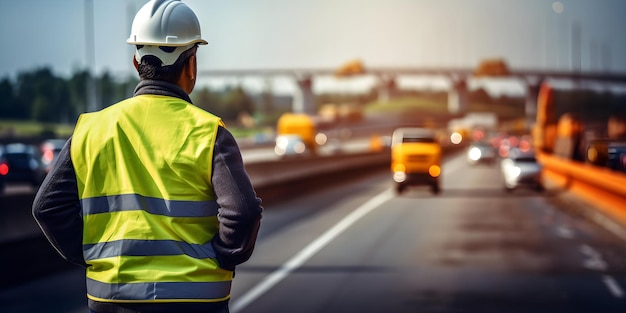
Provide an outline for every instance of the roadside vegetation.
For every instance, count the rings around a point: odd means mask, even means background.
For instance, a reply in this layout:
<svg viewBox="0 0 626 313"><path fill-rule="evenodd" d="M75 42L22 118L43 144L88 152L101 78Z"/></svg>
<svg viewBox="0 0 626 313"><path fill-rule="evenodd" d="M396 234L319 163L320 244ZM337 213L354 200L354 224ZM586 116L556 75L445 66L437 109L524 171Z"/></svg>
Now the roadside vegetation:
<svg viewBox="0 0 626 313"><path fill-rule="evenodd" d="M48 67L18 74L15 79L0 78L0 138L13 137L29 137L64 138L69 136L79 115L87 109L87 81L94 79L95 86L96 111L131 96L138 81L136 77L119 80L106 73L98 77L91 77L87 71L78 71L68 78L57 76ZM241 86L233 86L219 90L199 85L190 96L195 105L223 118L229 128L237 138L251 137L275 127L276 122L282 113L290 111L293 99L289 96L277 96L269 93L250 94ZM393 96L387 101L381 101L375 89L363 94L352 94L330 93L315 95L318 108L330 103L355 105L363 114L422 115L444 116L448 114L448 92L440 90L393 90ZM563 111L575 111L584 116L604 117L608 112L625 111L624 96L610 93L584 90L575 92L562 91L557 94L558 110ZM525 96L510 97L505 95L495 97L480 88L468 91L466 112L493 112L502 120L516 119L525 116Z"/></svg>

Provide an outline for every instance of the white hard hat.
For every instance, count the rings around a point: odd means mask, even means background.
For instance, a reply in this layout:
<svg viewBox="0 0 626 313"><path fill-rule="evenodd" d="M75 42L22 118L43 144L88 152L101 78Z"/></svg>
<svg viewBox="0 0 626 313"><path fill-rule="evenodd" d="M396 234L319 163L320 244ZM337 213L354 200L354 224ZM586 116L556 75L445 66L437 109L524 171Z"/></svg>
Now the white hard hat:
<svg viewBox="0 0 626 313"><path fill-rule="evenodd" d="M142 57L146 55L153 55L157 57L162 61L164 65L169 65L173 64L181 53L197 44L206 45L207 41L201 38L201 34L200 25L197 17L191 8L179 0L151 0L142 7L137 13L132 24L130 36L127 40L127 43L139 46L135 55L136 60L140 62ZM161 47L172 47L167 50Z"/></svg>

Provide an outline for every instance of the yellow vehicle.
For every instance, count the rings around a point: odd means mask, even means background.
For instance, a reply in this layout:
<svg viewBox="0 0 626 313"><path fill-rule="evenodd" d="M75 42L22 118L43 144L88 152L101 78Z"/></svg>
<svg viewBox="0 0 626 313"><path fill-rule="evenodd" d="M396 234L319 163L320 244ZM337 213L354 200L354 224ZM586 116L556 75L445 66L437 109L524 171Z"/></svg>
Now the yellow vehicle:
<svg viewBox="0 0 626 313"><path fill-rule="evenodd" d="M296 135L304 145L297 153L316 154L318 144L316 140L317 132L316 124L310 115L305 114L289 113L285 113L277 120L277 144L276 149L282 151L280 145L287 140L282 138L295 138Z"/></svg>
<svg viewBox="0 0 626 313"><path fill-rule="evenodd" d="M437 140L435 132L426 128L398 128L393 132L391 146L391 168L397 194L401 194L407 187L415 185L429 185L433 193L438 194L440 190L441 160L442 150L441 146Z"/></svg>

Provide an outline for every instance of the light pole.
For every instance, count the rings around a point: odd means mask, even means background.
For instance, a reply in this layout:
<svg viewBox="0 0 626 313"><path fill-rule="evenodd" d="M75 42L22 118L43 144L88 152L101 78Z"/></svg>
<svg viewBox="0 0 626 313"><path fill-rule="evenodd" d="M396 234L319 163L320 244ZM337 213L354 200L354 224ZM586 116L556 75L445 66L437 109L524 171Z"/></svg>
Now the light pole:
<svg viewBox="0 0 626 313"><path fill-rule="evenodd" d="M561 25L560 20L557 16L556 26L555 27L556 35L555 44L556 42L555 48L556 54L555 52L556 58L556 64L557 70L560 66L561 60L561 46L562 42L561 33ZM558 1L554 1L556 2L553 2L552 7L553 10L559 17L565 8L562 2Z"/></svg>
<svg viewBox="0 0 626 313"><path fill-rule="evenodd" d="M96 110L96 92L94 64L95 64L95 51L94 28L94 15L93 0L85 0L85 21L85 38L86 64L87 71L86 92L87 97L86 112L92 112Z"/></svg>
<svg viewBox="0 0 626 313"><path fill-rule="evenodd" d="M571 45L570 70L578 75L581 71L582 63L582 38L581 40L582 34L582 27L579 21L572 21L572 34Z"/></svg>

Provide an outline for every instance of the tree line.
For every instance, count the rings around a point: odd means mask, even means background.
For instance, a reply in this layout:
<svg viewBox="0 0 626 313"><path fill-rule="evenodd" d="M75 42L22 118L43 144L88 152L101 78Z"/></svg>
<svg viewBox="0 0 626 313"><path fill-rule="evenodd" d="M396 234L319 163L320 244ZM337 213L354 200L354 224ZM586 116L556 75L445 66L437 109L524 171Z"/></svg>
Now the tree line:
<svg viewBox="0 0 626 313"><path fill-rule="evenodd" d="M80 114L88 110L87 85L92 78L95 85L96 110L102 109L131 96L139 81L138 77L130 77L123 80L116 79L106 71L101 76L93 76L86 70L75 72L68 79L54 74L50 68L45 67L29 71L19 73L14 81L7 77L0 79L0 119L6 120L31 121L46 123L62 123L73 124ZM256 110L254 101L243 88L239 86L218 91L199 86L191 96L196 105L225 119L235 119L244 112L249 115L255 114Z"/></svg>
<svg viewBox="0 0 626 313"><path fill-rule="evenodd" d="M73 124L80 114L87 111L87 85L90 80L94 80L96 95L96 109L101 109L131 96L138 81L138 77L129 77L122 80L116 79L107 72L93 78L87 70L78 71L66 78L54 74L50 68L44 67L35 70L19 73L15 80L4 78L0 79L0 119L5 120L32 121L44 123L58 123ZM218 116L232 124L242 122L242 117L253 118L259 124L272 126L280 114L291 109L291 96L277 96L268 91L258 94L249 94L242 86L238 85L221 90L213 90L206 86L197 86L191 96L195 105ZM557 92L557 111L578 112L586 118L603 119L612 114L626 114L626 96L607 91L582 90L566 90ZM524 97L492 97L483 88L469 91L469 104L468 111L492 111L507 117L520 116L524 114ZM327 103L354 103L363 107L376 101L378 97L377 91L373 89L363 94L351 94L331 93L316 95L317 107ZM442 103L443 108L447 102L447 91L434 91L400 90L397 95L420 98L427 98Z"/></svg>
<svg viewBox="0 0 626 313"><path fill-rule="evenodd" d="M139 80L131 79L121 82L116 81L110 74L104 73L98 77L92 77L89 72L85 70L76 72L68 79L54 74L50 68L45 67L30 71L19 73L14 81L5 77L0 82L0 115L2 119L32 121L50 123L74 123L80 113L87 112L87 85L90 79L94 79L96 88L97 100L96 107L100 108L105 107L128 96Z"/></svg>

